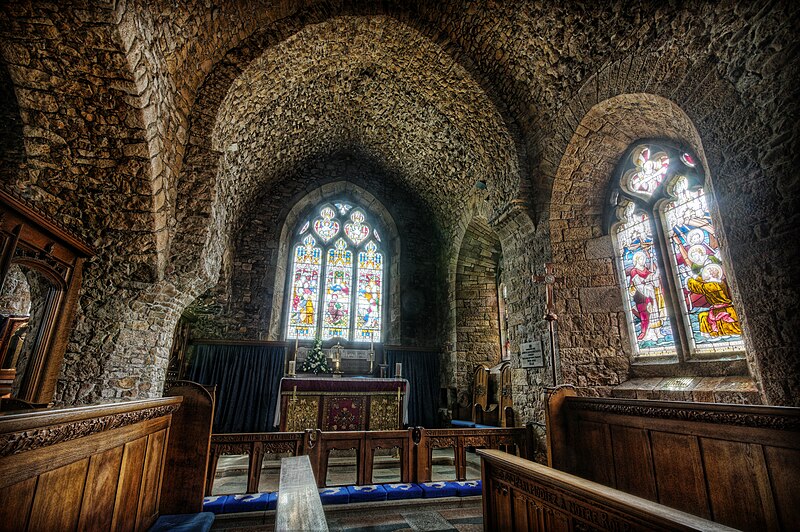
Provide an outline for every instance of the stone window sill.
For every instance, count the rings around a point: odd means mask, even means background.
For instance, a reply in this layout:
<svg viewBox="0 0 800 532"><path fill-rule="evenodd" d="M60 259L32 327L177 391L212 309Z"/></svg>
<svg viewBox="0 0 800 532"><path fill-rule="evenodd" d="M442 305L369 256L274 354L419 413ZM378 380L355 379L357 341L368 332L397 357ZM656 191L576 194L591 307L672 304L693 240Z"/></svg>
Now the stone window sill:
<svg viewBox="0 0 800 532"><path fill-rule="evenodd" d="M719 377L693 377L661 377L633 378L611 389L612 397L639 399L683 401L745 404L763 404L757 386L751 378L741 376Z"/></svg>

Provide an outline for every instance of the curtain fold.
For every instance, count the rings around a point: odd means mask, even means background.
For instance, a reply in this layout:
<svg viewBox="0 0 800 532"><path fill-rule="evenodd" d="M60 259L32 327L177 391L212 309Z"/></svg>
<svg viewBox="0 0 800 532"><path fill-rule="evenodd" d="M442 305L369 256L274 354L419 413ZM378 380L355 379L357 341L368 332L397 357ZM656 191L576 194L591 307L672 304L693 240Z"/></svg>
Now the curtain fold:
<svg viewBox="0 0 800 532"><path fill-rule="evenodd" d="M439 352L421 351L387 350L386 358L390 374L393 374L396 362L402 363L402 376L409 381L410 388L408 397L409 419L409 425L430 428L438 427L439 390L440 386L440 356Z"/></svg>
<svg viewBox="0 0 800 532"><path fill-rule="evenodd" d="M213 433L266 432L275 430L272 423L277 405L279 384L284 372L285 346L242 345L217 345L197 344L187 372L187 378L201 384L217 386L217 402L215 411Z"/></svg>

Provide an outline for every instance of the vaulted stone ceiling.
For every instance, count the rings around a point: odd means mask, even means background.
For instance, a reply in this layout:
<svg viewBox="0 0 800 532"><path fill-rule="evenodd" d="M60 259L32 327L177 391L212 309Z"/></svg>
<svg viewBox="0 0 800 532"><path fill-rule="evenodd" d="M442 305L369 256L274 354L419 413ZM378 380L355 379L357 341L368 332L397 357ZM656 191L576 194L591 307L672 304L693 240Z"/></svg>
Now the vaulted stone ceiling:
<svg viewBox="0 0 800 532"><path fill-rule="evenodd" d="M3 168L4 186L52 213L98 248L101 255L88 266L81 309L67 364L89 384L118 378L138 350L145 350L157 384L174 321L186 304L216 281L225 243L246 203L314 161L349 150L380 162L435 214L436 222L456 234L471 219L467 198L476 179L488 182L492 215L501 217L517 205L547 232L551 194L560 164L571 163L568 145L594 123L583 119L597 105L620 94L651 93L677 103L697 128L721 199L734 194L743 175L765 199L746 211L747 224L731 224L732 247L748 251L753 239L766 246L799 222L791 207L799 191L796 173L788 170L798 144L792 125L798 111L796 87L798 4L779 0L767 3L599 2L394 1L132 0L5 2L0 13L0 42L7 75L4 113L22 126L6 129L9 145L24 146L24 156ZM68 391L65 398L92 397L94 383ZM133 332L155 318L166 322L143 336ZM776 212L783 213L777 226L768 220ZM539 242L537 252L546 253L549 245ZM149 316L154 301L161 316ZM595 162L582 160L584 173ZM120 352L121 338L132 345Z"/></svg>

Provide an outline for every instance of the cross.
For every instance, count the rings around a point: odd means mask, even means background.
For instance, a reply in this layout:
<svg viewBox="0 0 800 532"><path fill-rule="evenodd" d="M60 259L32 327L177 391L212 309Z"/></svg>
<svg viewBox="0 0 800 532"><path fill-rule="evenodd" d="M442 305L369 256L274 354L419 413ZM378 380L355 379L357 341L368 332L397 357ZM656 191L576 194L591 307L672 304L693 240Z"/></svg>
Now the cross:
<svg viewBox="0 0 800 532"><path fill-rule="evenodd" d="M553 294L553 286L558 283L564 280L562 277L556 277L554 273L552 263L545 263L545 275L541 276L532 276L533 281L538 284L544 284L546 287L546 308L547 312L544 317L548 322L550 349L550 360L554 387L558 385L558 378L556 369L557 347L557 337L555 333L555 325L557 318Z"/></svg>
<svg viewBox="0 0 800 532"><path fill-rule="evenodd" d="M557 316L555 312L555 306L553 292L553 286L557 283L563 282L564 278L554 276L553 263L545 263L545 275L536 275L532 276L533 281L538 284L544 284L546 288L546 307L547 313L545 317L549 321L557 320Z"/></svg>

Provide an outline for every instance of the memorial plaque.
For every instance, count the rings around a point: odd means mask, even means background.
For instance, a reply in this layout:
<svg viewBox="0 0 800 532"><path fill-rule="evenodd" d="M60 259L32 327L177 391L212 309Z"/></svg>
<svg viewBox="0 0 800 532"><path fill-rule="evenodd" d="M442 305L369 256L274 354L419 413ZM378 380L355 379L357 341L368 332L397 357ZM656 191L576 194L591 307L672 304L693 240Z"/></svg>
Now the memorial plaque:
<svg viewBox="0 0 800 532"><path fill-rule="evenodd" d="M544 368L544 353L542 340L539 340L520 344L520 348L521 368Z"/></svg>

